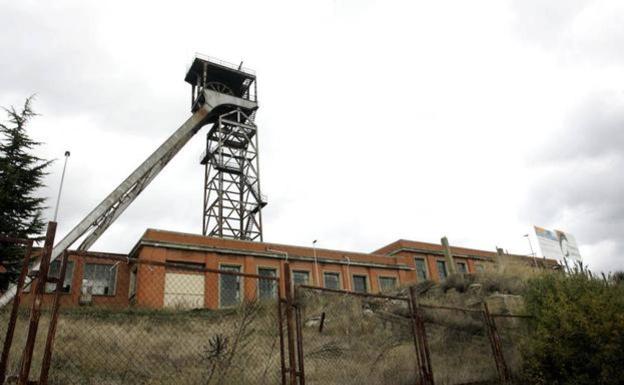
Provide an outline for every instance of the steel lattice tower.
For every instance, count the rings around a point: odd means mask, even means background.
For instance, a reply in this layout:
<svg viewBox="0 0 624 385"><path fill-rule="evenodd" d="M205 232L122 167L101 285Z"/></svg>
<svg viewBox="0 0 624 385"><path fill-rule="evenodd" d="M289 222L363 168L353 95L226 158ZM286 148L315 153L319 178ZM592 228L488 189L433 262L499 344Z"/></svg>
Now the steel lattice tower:
<svg viewBox="0 0 624 385"><path fill-rule="evenodd" d="M263 240L261 209L268 203L265 195L261 194L259 167L258 130L254 121L256 110L246 110L239 108L229 108L223 110L214 121L207 135L206 148L200 162L205 168L203 215L203 235L234 239ZM199 82L194 82L193 100L195 104L195 89L207 88L218 92L257 102L257 95L255 74L249 70L209 58L196 58L192 67L196 66Z"/></svg>

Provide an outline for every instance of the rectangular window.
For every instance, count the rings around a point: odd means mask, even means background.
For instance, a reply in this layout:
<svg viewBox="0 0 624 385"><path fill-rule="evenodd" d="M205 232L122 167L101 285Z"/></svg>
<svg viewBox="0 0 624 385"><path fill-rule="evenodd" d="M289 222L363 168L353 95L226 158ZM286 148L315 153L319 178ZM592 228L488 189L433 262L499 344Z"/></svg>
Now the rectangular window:
<svg viewBox="0 0 624 385"><path fill-rule="evenodd" d="M65 278L63 282L61 293L69 293L71 290L71 286L73 275L74 265L74 261L68 261L67 264ZM48 277L53 278L60 278L61 270L61 260L56 260L51 262L48 273ZM45 284L45 293L53 293L56 288L56 283L49 283L49 282Z"/></svg>
<svg viewBox="0 0 624 385"><path fill-rule="evenodd" d="M468 273L468 271L467 266L465 262L457 262L457 269L458 273L462 273L463 274Z"/></svg>
<svg viewBox="0 0 624 385"><path fill-rule="evenodd" d="M277 281L273 280L265 279L260 279L258 283L259 285L259 299L272 299L277 297ZM273 268L258 268L258 275L266 277L277 277L277 270Z"/></svg>
<svg viewBox="0 0 624 385"><path fill-rule="evenodd" d="M293 271L293 282L295 286L298 285L309 285L310 283L310 273L307 271Z"/></svg>
<svg viewBox="0 0 624 385"><path fill-rule="evenodd" d="M241 302L241 277L237 275L220 274L220 303L221 307L228 307L236 305ZM221 266L220 269L225 271L240 272L240 266Z"/></svg>
<svg viewBox="0 0 624 385"><path fill-rule="evenodd" d="M325 273L324 274L324 286L325 288L334 289L339 289L341 288L340 281L340 274L338 273L333 273L327 272Z"/></svg>
<svg viewBox="0 0 624 385"><path fill-rule="evenodd" d="M438 275L441 282L447 278L447 273L445 261L438 261L437 260L436 265L438 271Z"/></svg>
<svg viewBox="0 0 624 385"><path fill-rule="evenodd" d="M397 279L394 277L379 277L380 290L383 292L391 291L397 287Z"/></svg>
<svg viewBox="0 0 624 385"><path fill-rule="evenodd" d="M137 274L138 268L136 267L131 271L130 275L129 290L129 299L133 299L136 295L137 285Z"/></svg>
<svg viewBox="0 0 624 385"><path fill-rule="evenodd" d="M476 264L475 267L477 272L481 273L485 271L484 266L481 264Z"/></svg>
<svg viewBox="0 0 624 385"><path fill-rule="evenodd" d="M425 260L420 258L416 258L415 261L417 276L418 281L424 281L428 279L427 267L426 262Z"/></svg>
<svg viewBox="0 0 624 385"><path fill-rule="evenodd" d="M86 264L83 279L83 286L90 287L91 289L91 294L96 295L115 295L117 270L117 265L103 264L90 264Z"/></svg>
<svg viewBox="0 0 624 385"><path fill-rule="evenodd" d="M364 293L368 292L367 277L362 275L353 275L353 290L356 292Z"/></svg>

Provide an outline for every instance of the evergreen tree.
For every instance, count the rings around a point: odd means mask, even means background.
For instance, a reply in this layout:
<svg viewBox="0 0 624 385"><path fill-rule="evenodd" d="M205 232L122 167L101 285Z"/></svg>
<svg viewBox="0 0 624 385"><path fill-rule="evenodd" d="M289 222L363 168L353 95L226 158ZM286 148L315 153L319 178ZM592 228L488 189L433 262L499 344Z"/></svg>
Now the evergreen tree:
<svg viewBox="0 0 624 385"><path fill-rule="evenodd" d="M40 144L29 137L26 131L28 125L33 117L38 116L32 109L33 96L27 98L21 110L16 110L13 106L2 109L8 114L8 119L4 124L0 123L0 189L0 234L22 238L39 236L43 232L45 224L42 218L42 213L45 208L45 199L36 195L38 190L43 186L43 179L47 174L46 170L51 162L42 159L32 154L33 150ZM5 270L4 279L0 278L0 288L16 278L19 272L23 252L19 247L8 245L0 244L0 270Z"/></svg>

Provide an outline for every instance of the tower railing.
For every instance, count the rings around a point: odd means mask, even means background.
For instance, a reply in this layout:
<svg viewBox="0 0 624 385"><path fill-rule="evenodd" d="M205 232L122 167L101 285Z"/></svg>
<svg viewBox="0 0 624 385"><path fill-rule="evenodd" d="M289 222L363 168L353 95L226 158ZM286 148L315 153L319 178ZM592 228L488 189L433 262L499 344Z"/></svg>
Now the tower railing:
<svg viewBox="0 0 624 385"><path fill-rule="evenodd" d="M233 63L229 62L207 55L195 52L195 58L199 58L224 67L234 70L239 71L253 76L257 75L255 71L249 68L240 66ZM186 69L188 73L188 71L191 67L194 59L193 59Z"/></svg>

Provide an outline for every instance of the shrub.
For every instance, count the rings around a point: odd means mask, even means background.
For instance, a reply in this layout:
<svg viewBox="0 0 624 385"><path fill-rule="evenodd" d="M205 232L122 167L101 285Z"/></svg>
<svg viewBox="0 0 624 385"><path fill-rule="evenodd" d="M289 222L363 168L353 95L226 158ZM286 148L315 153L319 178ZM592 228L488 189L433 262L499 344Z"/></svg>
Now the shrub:
<svg viewBox="0 0 624 385"><path fill-rule="evenodd" d="M452 274L445 280L440 284L441 287L444 292L448 291L450 289L454 289L460 293L464 293L468 290L469 286L475 282L475 276L471 274Z"/></svg>
<svg viewBox="0 0 624 385"><path fill-rule="evenodd" d="M527 312L534 317L531 321L531 332L523 345L524 370L528 383L543 384L624 384L624 361L622 351L624 344L624 285L615 284L613 280L599 279L580 267L566 274L546 274L529 280L525 294Z"/></svg>

